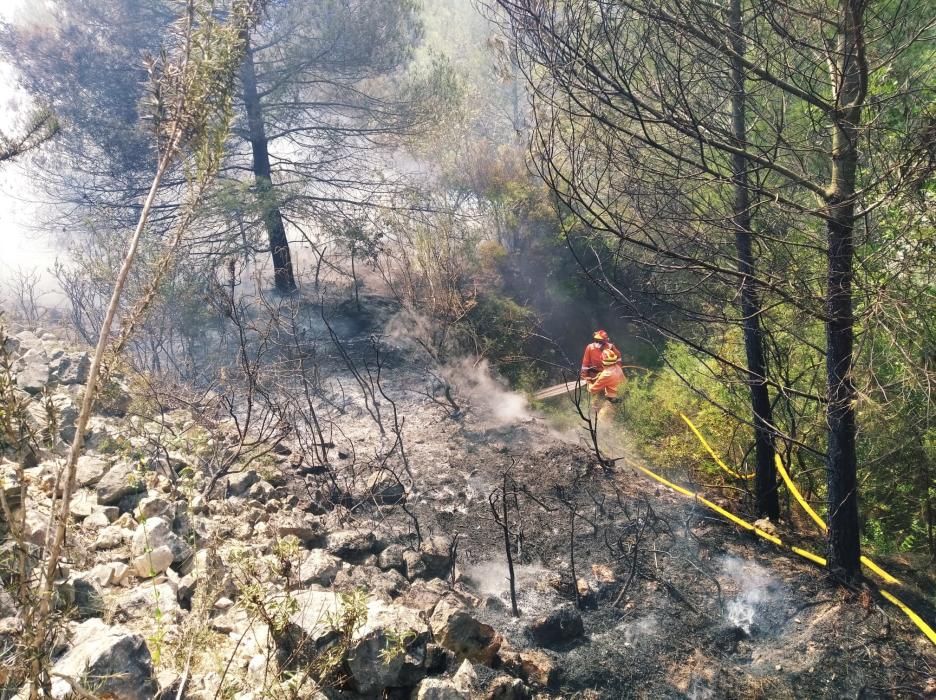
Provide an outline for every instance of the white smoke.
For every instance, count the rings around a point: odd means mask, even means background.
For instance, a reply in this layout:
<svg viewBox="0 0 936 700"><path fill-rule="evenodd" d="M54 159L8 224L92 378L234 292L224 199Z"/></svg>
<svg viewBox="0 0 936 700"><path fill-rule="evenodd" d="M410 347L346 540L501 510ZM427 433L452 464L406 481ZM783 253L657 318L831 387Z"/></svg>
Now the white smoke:
<svg viewBox="0 0 936 700"><path fill-rule="evenodd" d="M739 591L737 596L727 602L726 617L731 624L741 629L747 634L751 633L759 609L768 603L779 584L770 574L768 570L754 562L745 561L735 557L727 557L722 564L722 573L730 579L733 588Z"/></svg>
<svg viewBox="0 0 936 700"><path fill-rule="evenodd" d="M442 374L455 388L457 395L469 400L477 415L490 427L501 427L531 420L527 399L521 394L511 391L493 376L487 360L478 360L468 357L442 367Z"/></svg>

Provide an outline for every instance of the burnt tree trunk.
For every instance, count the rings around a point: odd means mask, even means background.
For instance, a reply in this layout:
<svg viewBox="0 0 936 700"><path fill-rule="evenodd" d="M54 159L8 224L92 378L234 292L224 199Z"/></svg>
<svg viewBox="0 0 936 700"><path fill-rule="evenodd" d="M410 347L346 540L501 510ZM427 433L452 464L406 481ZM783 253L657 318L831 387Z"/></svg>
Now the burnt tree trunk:
<svg viewBox="0 0 936 700"><path fill-rule="evenodd" d="M260 204L274 266L275 287L281 292L286 293L294 291L296 287L290 251L283 218L274 196L268 144L257 85L256 73L252 50L248 47L241 73L249 136L253 159L253 170Z"/></svg>
<svg viewBox="0 0 936 700"><path fill-rule="evenodd" d="M774 521L779 520L779 505L773 440L772 413L766 378L766 366L760 317L762 311L754 281L755 268L752 247L750 200L747 177L747 161L743 153L746 143L745 76L742 61L744 46L741 0L731 0L730 23L732 50L731 72L732 88L731 102L733 139L739 148L732 158L732 178L734 193L732 224L734 230L739 273L741 273L740 302L743 321L743 333L748 373L747 382L749 386L755 434L755 488L757 513Z"/></svg>
<svg viewBox="0 0 936 700"><path fill-rule="evenodd" d="M852 378L854 327L852 292L855 212L859 127L867 80L862 31L863 0L842 0L839 33L829 64L835 99L832 129L832 168L827 200L828 224L826 356L827 370L827 408L828 438L827 463L829 540L828 545L828 566L833 577L849 581L861 577L857 480L855 390Z"/></svg>

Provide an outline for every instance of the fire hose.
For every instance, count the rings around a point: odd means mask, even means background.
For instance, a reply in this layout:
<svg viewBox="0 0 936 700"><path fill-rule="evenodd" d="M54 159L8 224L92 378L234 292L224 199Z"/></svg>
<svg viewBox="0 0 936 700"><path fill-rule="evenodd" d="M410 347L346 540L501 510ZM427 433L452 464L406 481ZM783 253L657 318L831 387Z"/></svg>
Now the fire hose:
<svg viewBox="0 0 936 700"><path fill-rule="evenodd" d="M799 556L823 567L827 565L827 559L807 550L785 543L778 537L735 515L700 495L670 481L625 457L625 462L663 485L707 507L733 523L778 546L793 552ZM878 588L883 598L894 605L912 621L923 633L930 642L936 645L936 631L922 618L892 593L882 588ZM797 488L784 467L779 455L775 455L777 467L787 487L804 510L820 527L823 531L827 531L827 525L817 513L810 507ZM749 479L752 475L742 475L729 468L717 456L698 430L687 417L681 414L683 419L720 466L736 478ZM902 586L901 582L865 556L861 556L861 562L871 571L888 584Z"/></svg>

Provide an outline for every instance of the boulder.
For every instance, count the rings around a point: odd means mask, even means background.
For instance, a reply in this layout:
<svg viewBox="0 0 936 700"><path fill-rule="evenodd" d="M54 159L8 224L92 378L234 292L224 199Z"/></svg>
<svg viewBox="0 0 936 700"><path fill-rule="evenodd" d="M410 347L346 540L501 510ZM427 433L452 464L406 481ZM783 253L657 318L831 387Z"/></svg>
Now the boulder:
<svg viewBox="0 0 936 700"><path fill-rule="evenodd" d="M85 576L103 588L117 583L114 577L115 572L114 563L103 563L97 565L87 572Z"/></svg>
<svg viewBox="0 0 936 700"><path fill-rule="evenodd" d="M171 549L167 545L162 545L152 550L135 557L132 563L132 567L139 578L150 578L166 571L173 564L174 555Z"/></svg>
<svg viewBox="0 0 936 700"><path fill-rule="evenodd" d="M47 525L47 520L38 512L32 509L26 508L24 523L24 540L30 544L40 547L44 545Z"/></svg>
<svg viewBox="0 0 936 700"><path fill-rule="evenodd" d="M105 612L105 603L103 593L103 587L94 575L93 570L88 572L71 574L66 585L72 588L70 595L73 601L75 617L80 620L101 617Z"/></svg>
<svg viewBox="0 0 936 700"><path fill-rule="evenodd" d="M378 559L378 566L383 570L392 569L404 574L406 570L403 556L406 550L403 545L395 543L390 545L380 552Z"/></svg>
<svg viewBox="0 0 936 700"><path fill-rule="evenodd" d="M332 587L336 590L344 592L349 592L360 589L366 591L372 596L388 602L397 597L405 590L408 584L401 574L392 570L384 572L373 566L365 565L347 567L339 571L335 577Z"/></svg>
<svg viewBox="0 0 936 700"><path fill-rule="evenodd" d="M111 697L123 700L149 700L155 696L157 689L150 653L143 637L118 626L108 626L101 619L92 618L76 626L71 647L65 655L53 665L52 698L61 699L71 696L71 687L66 677L81 682L86 689L92 689L96 697Z"/></svg>
<svg viewBox="0 0 936 700"><path fill-rule="evenodd" d="M246 495L251 486L260 480L258 473L252 469L246 471L229 474L226 479L227 493L230 496L242 496Z"/></svg>
<svg viewBox="0 0 936 700"><path fill-rule="evenodd" d="M457 689L451 680L439 678L424 678L417 687L412 696L413 700L470 700L470 696L463 693Z"/></svg>
<svg viewBox="0 0 936 700"><path fill-rule="evenodd" d="M426 645L430 637L429 627L418 613L410 609L388 604L378 600L372 600L367 605L366 621L354 631L351 642L346 664L354 686L361 695L377 695L386 689L413 686L425 673Z"/></svg>
<svg viewBox="0 0 936 700"><path fill-rule="evenodd" d="M503 642L503 638L492 627L477 620L463 605L458 599L450 595L438 602L430 619L430 624L435 641L454 652L457 657L486 665L492 664Z"/></svg>
<svg viewBox="0 0 936 700"><path fill-rule="evenodd" d="M417 610L429 617L432 613L439 601L449 593L449 589L446 583L439 579L431 579L427 581L420 580L415 582L396 600L397 604Z"/></svg>
<svg viewBox="0 0 936 700"><path fill-rule="evenodd" d="M2 490L4 502L12 509L17 509L21 504L21 482L17 474L15 465L11 463L5 463L0 466L0 490Z"/></svg>
<svg viewBox="0 0 936 700"><path fill-rule="evenodd" d="M324 528L320 520L308 514L302 515L291 514L277 520L274 524L277 538L282 539L291 535L296 537L301 543L310 548L316 547L324 538Z"/></svg>
<svg viewBox="0 0 936 700"><path fill-rule="evenodd" d="M493 679L489 685L486 694L483 695L484 700L530 700L533 696L529 689L520 679L512 678L505 676L500 676Z"/></svg>
<svg viewBox="0 0 936 700"><path fill-rule="evenodd" d="M116 505L123 497L133 494L143 492L145 488L145 483L135 463L130 461L119 461L112 466L97 483L96 487L98 503L102 505Z"/></svg>
<svg viewBox="0 0 936 700"><path fill-rule="evenodd" d="M271 483L261 480L252 485L247 492L247 497L254 499L262 503L265 503L269 500L274 497L275 489Z"/></svg>
<svg viewBox="0 0 936 700"><path fill-rule="evenodd" d="M166 621L172 621L181 612L176 591L170 583L165 581L158 583L147 581L126 592L117 598L114 613L116 618L122 621L154 618L158 609L161 620Z"/></svg>
<svg viewBox="0 0 936 700"><path fill-rule="evenodd" d="M81 489L74 493L69 504L69 513L76 519L82 520L88 517L98 508L97 501L97 497L89 491Z"/></svg>
<svg viewBox="0 0 936 700"><path fill-rule="evenodd" d="M557 687L560 678L561 668L551 657L541 650L531 649L518 652L506 651L502 648L500 653L501 667L511 674L532 685L550 689Z"/></svg>
<svg viewBox="0 0 936 700"><path fill-rule="evenodd" d="M117 525L110 525L102 528L99 532L96 539L92 546L93 550L98 551L115 549L121 546L133 536L132 532Z"/></svg>
<svg viewBox="0 0 936 700"><path fill-rule="evenodd" d="M66 394L53 394L51 398L51 405L54 412L54 420L58 434L52 435L49 426L49 415L47 402L43 399L34 401L28 407L28 420L32 427L52 439L60 439L66 442L73 440L75 433L75 426L79 411L72 397Z"/></svg>
<svg viewBox="0 0 936 700"><path fill-rule="evenodd" d="M19 613L18 607L10 594L6 590L4 587L0 586L0 618L16 617Z"/></svg>
<svg viewBox="0 0 936 700"><path fill-rule="evenodd" d="M77 352L63 355L51 363L52 373L52 378L61 385L68 385L83 384L87 382L91 364L91 360L88 352Z"/></svg>
<svg viewBox="0 0 936 700"><path fill-rule="evenodd" d="M452 682L459 691L470 697L473 695L478 681L477 675L472 664L466 658L462 663L452 678Z"/></svg>
<svg viewBox="0 0 936 700"><path fill-rule="evenodd" d="M79 486L86 487L94 485L98 483L108 470L111 463L98 455L86 454L79 457L76 466L76 480Z"/></svg>
<svg viewBox="0 0 936 700"><path fill-rule="evenodd" d="M342 566L341 560L323 550L317 549L309 552L300 566L299 573L299 581L304 587L314 584L326 587L331 585Z"/></svg>
<svg viewBox="0 0 936 700"><path fill-rule="evenodd" d="M580 612L569 602L532 621L528 627L528 631L537 645L541 646L550 647L563 644L582 636L585 632Z"/></svg>
<svg viewBox="0 0 936 700"><path fill-rule="evenodd" d="M364 530L352 530L348 529L329 533L326 537L326 548L329 553L342 559L353 562L360 562L374 552L376 545L376 537L372 531Z"/></svg>
<svg viewBox="0 0 936 700"><path fill-rule="evenodd" d="M83 523L85 527L102 528L107 527L111 522L104 511L99 510L92 513L84 519Z"/></svg>
<svg viewBox="0 0 936 700"><path fill-rule="evenodd" d="M16 378L17 387L31 394L38 394L50 381L49 358L45 351L38 348L29 351L20 358Z"/></svg>
<svg viewBox="0 0 936 700"><path fill-rule="evenodd" d="M452 548L452 538L441 536L432 536L422 542L419 549L420 555L425 566L424 576L428 578L439 578L444 579L448 578L451 572L452 562L451 552Z"/></svg>
<svg viewBox="0 0 936 700"><path fill-rule="evenodd" d="M427 570L425 562L419 552L409 549L404 551L402 556L404 564L406 578L411 581L425 577Z"/></svg>
<svg viewBox="0 0 936 700"><path fill-rule="evenodd" d="M331 621L341 614L342 606L340 595L330 591L306 590L293 595L298 609L290 617L284 628L280 641L287 655L297 655L296 663L309 659L339 636Z"/></svg>
<svg viewBox="0 0 936 700"><path fill-rule="evenodd" d="M166 519L158 516L146 520L134 533L131 545L131 556L137 558L147 552L151 552L163 546L167 547L173 554L172 562L179 564L185 563L192 555L192 548L172 531L170 524Z"/></svg>
<svg viewBox="0 0 936 700"><path fill-rule="evenodd" d="M39 335L29 330L24 330L6 339L12 352L19 354L24 354L30 350L42 347L42 341Z"/></svg>
<svg viewBox="0 0 936 700"><path fill-rule="evenodd" d="M159 516L166 516L167 519L173 520L175 508L173 503L167 499L161 496L147 496L139 501L136 509L137 517L144 520Z"/></svg>

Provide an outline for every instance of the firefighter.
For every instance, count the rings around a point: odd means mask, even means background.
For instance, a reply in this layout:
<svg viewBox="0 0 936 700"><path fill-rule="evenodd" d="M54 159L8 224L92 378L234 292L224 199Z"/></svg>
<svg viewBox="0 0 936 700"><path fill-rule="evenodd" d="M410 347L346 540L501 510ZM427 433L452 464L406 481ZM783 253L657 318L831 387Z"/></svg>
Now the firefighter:
<svg viewBox="0 0 936 700"><path fill-rule="evenodd" d="M584 352L581 369L581 379L586 382L594 380L599 374L603 368L602 354L605 349L610 349L617 355L619 364L621 354L614 344L610 341L608 333L604 330L596 330L593 335L593 342L587 345Z"/></svg>
<svg viewBox="0 0 936 700"><path fill-rule="evenodd" d="M597 376L587 382L587 387L592 399L592 412L596 419L597 423L604 423L609 420L614 410L614 405L620 401L620 392L627 380L622 368L620 355L613 346L605 348L601 354L602 370Z"/></svg>

